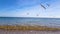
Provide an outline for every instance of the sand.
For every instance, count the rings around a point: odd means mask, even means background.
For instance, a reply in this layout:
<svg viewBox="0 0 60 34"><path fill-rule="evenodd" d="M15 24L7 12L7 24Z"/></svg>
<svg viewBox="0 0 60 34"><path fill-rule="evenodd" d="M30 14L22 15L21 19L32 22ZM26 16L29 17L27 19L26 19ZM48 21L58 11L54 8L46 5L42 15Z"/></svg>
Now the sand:
<svg viewBox="0 0 60 34"><path fill-rule="evenodd" d="M0 30L0 34L60 34L60 31L37 31L33 30L25 31L14 30L12 31L4 30Z"/></svg>
<svg viewBox="0 0 60 34"><path fill-rule="evenodd" d="M60 34L60 28L49 28L45 26L0 26L0 34Z"/></svg>
<svg viewBox="0 0 60 34"><path fill-rule="evenodd" d="M27 30L31 30L42 31L59 31L60 29L60 28L54 28L43 26L0 26L0 29L3 30L20 30L18 31L22 30L24 31Z"/></svg>

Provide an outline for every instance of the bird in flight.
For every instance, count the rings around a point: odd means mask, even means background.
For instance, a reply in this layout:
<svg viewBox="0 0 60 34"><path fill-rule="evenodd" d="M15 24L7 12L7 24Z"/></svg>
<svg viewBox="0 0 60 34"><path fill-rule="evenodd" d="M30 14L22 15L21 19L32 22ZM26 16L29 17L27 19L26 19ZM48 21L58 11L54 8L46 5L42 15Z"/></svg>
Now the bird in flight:
<svg viewBox="0 0 60 34"><path fill-rule="evenodd" d="M35 15L38 16L39 16L39 14Z"/></svg>
<svg viewBox="0 0 60 34"><path fill-rule="evenodd" d="M29 15L29 13L26 14Z"/></svg>
<svg viewBox="0 0 60 34"><path fill-rule="evenodd" d="M41 7L43 7L45 9L47 8L43 5L41 4L40 3ZM45 4L49 7L51 5L47 4Z"/></svg>

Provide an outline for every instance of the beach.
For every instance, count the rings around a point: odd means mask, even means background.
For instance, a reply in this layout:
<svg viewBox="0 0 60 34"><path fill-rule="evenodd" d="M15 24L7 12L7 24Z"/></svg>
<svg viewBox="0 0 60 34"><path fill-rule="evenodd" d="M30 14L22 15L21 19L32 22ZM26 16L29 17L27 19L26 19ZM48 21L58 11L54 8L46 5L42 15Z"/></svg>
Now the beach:
<svg viewBox="0 0 60 34"><path fill-rule="evenodd" d="M4 30L0 30L0 34L60 34L60 31L37 31L33 30L27 31L20 31L18 30L14 31L16 30L10 31Z"/></svg>
<svg viewBox="0 0 60 34"><path fill-rule="evenodd" d="M56 28L50 28L42 26L38 27L40 26L0 26L0 34L60 34L60 29Z"/></svg>
<svg viewBox="0 0 60 34"><path fill-rule="evenodd" d="M9 18L5 17L0 17L0 34L60 34L60 18L28 18L18 17L20 18L16 17L7 17Z"/></svg>

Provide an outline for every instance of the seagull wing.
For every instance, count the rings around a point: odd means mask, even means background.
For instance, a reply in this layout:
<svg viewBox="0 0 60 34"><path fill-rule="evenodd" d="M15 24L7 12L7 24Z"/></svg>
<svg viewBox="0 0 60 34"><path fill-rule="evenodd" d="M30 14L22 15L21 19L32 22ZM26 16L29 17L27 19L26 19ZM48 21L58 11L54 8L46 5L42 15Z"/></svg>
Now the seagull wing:
<svg viewBox="0 0 60 34"><path fill-rule="evenodd" d="M43 7L45 9L47 8L41 4L40 3L41 7Z"/></svg>
<svg viewBox="0 0 60 34"><path fill-rule="evenodd" d="M47 4L48 7L51 5Z"/></svg>

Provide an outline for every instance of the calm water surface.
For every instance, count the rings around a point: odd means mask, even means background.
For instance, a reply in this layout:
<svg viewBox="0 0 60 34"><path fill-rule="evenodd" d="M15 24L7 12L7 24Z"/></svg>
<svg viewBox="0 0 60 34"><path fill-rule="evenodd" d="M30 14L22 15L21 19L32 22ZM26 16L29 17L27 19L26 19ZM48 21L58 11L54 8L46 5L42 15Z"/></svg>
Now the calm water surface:
<svg viewBox="0 0 60 34"><path fill-rule="evenodd" d="M34 18L22 17L0 17L0 25L7 25L5 24L13 25L17 25L15 24L20 25L22 24L23 25L37 25L50 26L59 26L60 28L60 18Z"/></svg>

